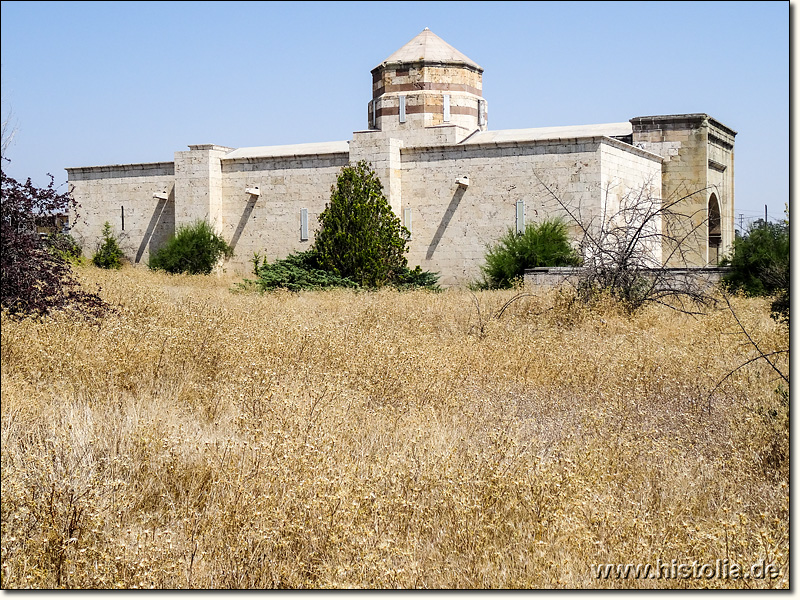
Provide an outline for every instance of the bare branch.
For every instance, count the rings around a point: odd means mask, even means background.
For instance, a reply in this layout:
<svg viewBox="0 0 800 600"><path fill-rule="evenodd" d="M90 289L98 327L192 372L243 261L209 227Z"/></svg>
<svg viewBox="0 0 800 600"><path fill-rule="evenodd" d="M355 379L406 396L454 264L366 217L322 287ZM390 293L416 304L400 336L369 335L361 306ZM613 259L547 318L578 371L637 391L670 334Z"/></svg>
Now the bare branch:
<svg viewBox="0 0 800 600"><path fill-rule="evenodd" d="M7 160L7 152L13 141L18 131L18 129L16 125L12 123L13 112L10 108L2 121L0 128L0 159L4 159Z"/></svg>
<svg viewBox="0 0 800 600"><path fill-rule="evenodd" d="M708 187L687 193L666 201L654 195L652 181L646 181L636 189L622 190L617 183L608 182L601 191L600 215L592 215L588 220L583 218L581 206L573 206L534 171L534 177L578 230L583 261L578 289L585 299L601 290L607 291L634 310L649 302L662 304L689 314L700 314L688 304L705 306L715 302L702 285L689 277L677 274L665 265L690 264L686 253L692 239L696 239L707 219L702 209L684 215L679 209L686 205L686 200L709 189Z"/></svg>
<svg viewBox="0 0 800 600"><path fill-rule="evenodd" d="M772 366L772 364L768 357L789 353L788 349L774 351L766 354L761 354L746 361L731 371L721 380L714 387L709 393L707 399L709 402L711 397L714 393L727 379L747 365L762 359L767 360ZM788 384L788 380L780 371L776 369L778 373Z"/></svg>
<svg viewBox="0 0 800 600"><path fill-rule="evenodd" d="M785 375L782 372L768 357L773 355L788 352L788 350L766 353L762 351L741 322L734 310L730 302L728 295L724 294L723 296L729 310L740 328L751 344L759 354L755 359L763 358L788 385L789 383L789 378Z"/></svg>

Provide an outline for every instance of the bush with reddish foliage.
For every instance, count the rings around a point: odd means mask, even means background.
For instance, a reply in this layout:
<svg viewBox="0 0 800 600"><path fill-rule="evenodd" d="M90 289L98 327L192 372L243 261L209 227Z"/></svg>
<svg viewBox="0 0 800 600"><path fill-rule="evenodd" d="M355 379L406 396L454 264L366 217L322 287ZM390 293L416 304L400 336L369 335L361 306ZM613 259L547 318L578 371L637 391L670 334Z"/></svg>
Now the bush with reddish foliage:
<svg viewBox="0 0 800 600"><path fill-rule="evenodd" d="M106 305L97 294L84 291L76 280L70 266L61 253L53 252L37 231L36 220L54 214L76 209L76 204L69 193L60 193L55 189L52 175L46 188L35 187L29 179L23 184L8 176L0 169L2 194L0 202L1 221L0 292L2 309L16 316L45 315L55 310L73 308L86 315L98 315L104 311Z"/></svg>

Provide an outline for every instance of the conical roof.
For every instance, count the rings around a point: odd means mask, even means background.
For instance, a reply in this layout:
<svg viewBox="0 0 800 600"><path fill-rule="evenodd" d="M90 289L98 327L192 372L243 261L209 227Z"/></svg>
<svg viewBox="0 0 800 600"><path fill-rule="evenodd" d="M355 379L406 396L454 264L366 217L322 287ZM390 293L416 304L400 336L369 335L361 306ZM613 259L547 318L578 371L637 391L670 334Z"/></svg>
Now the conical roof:
<svg viewBox="0 0 800 600"><path fill-rule="evenodd" d="M424 30L382 62L376 69L390 64L422 62L426 63L459 65L467 66L483 72L483 68L436 35L426 27Z"/></svg>

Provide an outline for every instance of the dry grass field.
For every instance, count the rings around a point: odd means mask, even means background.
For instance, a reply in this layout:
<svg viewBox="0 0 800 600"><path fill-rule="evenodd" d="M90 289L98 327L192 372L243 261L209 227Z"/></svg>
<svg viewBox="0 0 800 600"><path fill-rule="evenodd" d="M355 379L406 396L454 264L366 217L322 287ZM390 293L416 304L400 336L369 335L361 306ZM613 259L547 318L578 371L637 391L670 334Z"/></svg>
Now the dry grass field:
<svg viewBox="0 0 800 600"><path fill-rule="evenodd" d="M789 587L789 401L777 391L776 373L762 360L750 363L709 394L716 384L755 353L724 304L697 318L654 306L630 318L612 305L578 308L554 293L523 297L492 318L516 292L408 292L232 293L234 278L161 275L129 268L114 273L83 267L78 276L102 287L102 296L119 308L97 323L60 316L39 321L2 319L2 588L604 588ZM768 301L733 299L736 314L765 353L789 346L788 331L768 318ZM645 578L596 576L592 564L696 564L692 576ZM774 578L711 577L702 564L774 564L781 574Z"/></svg>

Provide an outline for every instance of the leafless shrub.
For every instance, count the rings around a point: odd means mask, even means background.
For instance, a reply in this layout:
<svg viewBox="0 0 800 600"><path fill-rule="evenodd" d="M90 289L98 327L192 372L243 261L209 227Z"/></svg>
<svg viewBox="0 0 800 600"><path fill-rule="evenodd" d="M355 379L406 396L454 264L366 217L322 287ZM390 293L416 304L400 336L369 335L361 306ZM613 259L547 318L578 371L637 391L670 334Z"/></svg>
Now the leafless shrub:
<svg viewBox="0 0 800 600"><path fill-rule="evenodd" d="M619 184L608 183L601 193L602 201L599 210L591 211L585 206L572 204L552 186L535 174L550 199L569 219L579 235L579 246L584 262L578 269L577 292L584 302L605 293L622 302L632 312L649 303L666 305L684 312L697 312L699 307L707 307L714 302L709 282L674 267L687 267L697 258L690 256L702 241L702 235L707 222L704 211L686 212L687 199L706 191L699 190L668 200L661 200L658 188L647 182L635 189L621 190Z"/></svg>

